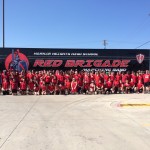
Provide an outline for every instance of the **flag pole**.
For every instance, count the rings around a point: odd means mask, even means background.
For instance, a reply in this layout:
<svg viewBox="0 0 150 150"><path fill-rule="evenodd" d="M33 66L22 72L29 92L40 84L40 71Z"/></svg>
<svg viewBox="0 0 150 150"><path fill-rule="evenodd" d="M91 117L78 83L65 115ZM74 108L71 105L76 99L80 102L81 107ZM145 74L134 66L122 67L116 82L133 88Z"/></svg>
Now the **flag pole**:
<svg viewBox="0 0 150 150"><path fill-rule="evenodd" d="M3 11L3 20L2 18L3 22L2 20L3 24L3 26L2 24L3 28L3 48L5 48L5 13L4 15L5 10L4 9L5 9L5 5L4 0L3 1L3 5L2 6L3 8L2 7Z"/></svg>

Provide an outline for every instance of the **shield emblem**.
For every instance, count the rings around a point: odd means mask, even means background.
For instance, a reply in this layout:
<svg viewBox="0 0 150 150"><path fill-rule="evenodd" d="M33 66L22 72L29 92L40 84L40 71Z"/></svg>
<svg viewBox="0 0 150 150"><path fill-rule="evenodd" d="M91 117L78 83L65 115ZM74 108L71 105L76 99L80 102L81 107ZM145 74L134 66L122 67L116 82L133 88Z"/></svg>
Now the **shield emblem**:
<svg viewBox="0 0 150 150"><path fill-rule="evenodd" d="M143 54L140 54L136 55L136 58L139 64L141 64L143 61L145 56Z"/></svg>

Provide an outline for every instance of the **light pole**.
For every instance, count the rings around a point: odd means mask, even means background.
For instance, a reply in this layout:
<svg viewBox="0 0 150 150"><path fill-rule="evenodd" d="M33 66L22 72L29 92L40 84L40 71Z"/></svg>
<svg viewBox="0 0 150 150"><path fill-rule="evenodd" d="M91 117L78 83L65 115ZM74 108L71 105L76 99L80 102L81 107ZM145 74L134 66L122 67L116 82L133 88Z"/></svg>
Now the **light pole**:
<svg viewBox="0 0 150 150"><path fill-rule="evenodd" d="M2 23L3 21L2 25L3 23L2 27L3 25L3 48L5 48L5 17L4 10L5 12L4 7L5 7L4 0L3 1L2 7L4 8L2 8L3 12L3 16L2 21L3 19Z"/></svg>

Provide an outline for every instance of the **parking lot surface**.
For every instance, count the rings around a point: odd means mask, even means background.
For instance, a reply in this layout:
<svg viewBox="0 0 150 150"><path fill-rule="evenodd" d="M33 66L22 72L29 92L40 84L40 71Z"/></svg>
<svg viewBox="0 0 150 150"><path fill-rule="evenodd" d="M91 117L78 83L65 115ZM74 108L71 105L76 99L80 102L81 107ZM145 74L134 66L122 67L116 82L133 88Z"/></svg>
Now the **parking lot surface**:
<svg viewBox="0 0 150 150"><path fill-rule="evenodd" d="M55 96L0 96L0 149L5 150L142 150L150 150L150 94L119 94L117 95L73 95L65 96L61 95Z"/></svg>

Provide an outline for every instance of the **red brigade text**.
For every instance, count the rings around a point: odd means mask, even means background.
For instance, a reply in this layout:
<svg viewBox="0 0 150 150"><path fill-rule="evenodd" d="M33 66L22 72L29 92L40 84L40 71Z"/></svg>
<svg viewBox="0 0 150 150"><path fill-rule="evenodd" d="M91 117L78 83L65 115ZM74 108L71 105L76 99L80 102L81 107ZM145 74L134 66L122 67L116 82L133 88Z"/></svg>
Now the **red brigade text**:
<svg viewBox="0 0 150 150"><path fill-rule="evenodd" d="M131 60L113 60L112 62L109 60L67 60L65 66L66 67L101 67L105 68L110 67L128 67L128 65L130 61Z"/></svg>
<svg viewBox="0 0 150 150"><path fill-rule="evenodd" d="M115 68L117 67L124 68L128 67L128 63L129 64L131 60L111 60L113 61L109 60L65 60L64 61L66 61L64 67L79 67L84 68L89 67L87 68L94 67L108 68L111 67ZM60 67L63 63L63 60L44 60L36 59L38 60L35 60L33 67Z"/></svg>
<svg viewBox="0 0 150 150"><path fill-rule="evenodd" d="M60 67L62 65L63 61L61 60L35 60L33 67Z"/></svg>

